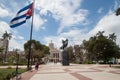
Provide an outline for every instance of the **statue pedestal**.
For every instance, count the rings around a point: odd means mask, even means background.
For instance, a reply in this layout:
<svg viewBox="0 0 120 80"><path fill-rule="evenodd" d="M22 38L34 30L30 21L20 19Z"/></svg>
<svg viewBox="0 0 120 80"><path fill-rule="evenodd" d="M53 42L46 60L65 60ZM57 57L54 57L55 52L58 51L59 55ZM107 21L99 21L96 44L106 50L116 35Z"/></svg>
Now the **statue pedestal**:
<svg viewBox="0 0 120 80"><path fill-rule="evenodd" d="M62 53L62 65L65 66L69 66L69 54L65 51L67 50L63 50Z"/></svg>

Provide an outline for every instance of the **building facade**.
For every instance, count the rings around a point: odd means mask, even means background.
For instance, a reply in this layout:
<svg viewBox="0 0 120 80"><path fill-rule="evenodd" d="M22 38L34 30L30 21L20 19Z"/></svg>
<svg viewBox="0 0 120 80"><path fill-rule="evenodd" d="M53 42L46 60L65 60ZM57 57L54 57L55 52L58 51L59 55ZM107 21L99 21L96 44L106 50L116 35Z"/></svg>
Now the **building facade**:
<svg viewBox="0 0 120 80"><path fill-rule="evenodd" d="M61 53L59 49L58 51L58 49L54 47L54 43L52 43L52 40L50 44L49 42L50 53L50 57L49 58L50 62L52 62L56 63L61 61Z"/></svg>
<svg viewBox="0 0 120 80"><path fill-rule="evenodd" d="M3 50L3 54L5 54L5 51L7 51L6 48L7 50L8 40L4 39L0 39L0 48L4 49ZM7 53L8 52L6 52L6 53Z"/></svg>

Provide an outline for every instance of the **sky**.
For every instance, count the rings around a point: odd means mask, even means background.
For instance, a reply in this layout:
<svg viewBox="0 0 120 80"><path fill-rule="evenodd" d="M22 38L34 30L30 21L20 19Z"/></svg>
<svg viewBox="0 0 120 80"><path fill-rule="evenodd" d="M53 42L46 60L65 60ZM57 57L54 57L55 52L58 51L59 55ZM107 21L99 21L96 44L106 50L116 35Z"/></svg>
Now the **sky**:
<svg viewBox="0 0 120 80"><path fill-rule="evenodd" d="M83 40L87 40L91 37L95 35L98 31L105 31L105 35L109 36L107 35L114 33L115 33L117 37L116 43L119 45L120 45L120 16L116 16L115 13L116 10L119 6L120 8L120 0L35 0L34 16L33 25L33 30L32 39L34 39L38 41L40 41L40 43L47 45L52 41L54 44L56 48L60 48L61 45L62 47L62 40L65 40L66 38L70 41L68 41L69 46L78 45L80 45L81 44ZM0 0L0 38L4 32L7 31L8 33L12 33L12 37L9 43L9 50L16 49L24 50L23 46L29 39L30 35L31 19L28 19L26 23L15 28L9 28L10 22L15 16L18 11L26 6L31 3L32 3L32 0Z"/></svg>

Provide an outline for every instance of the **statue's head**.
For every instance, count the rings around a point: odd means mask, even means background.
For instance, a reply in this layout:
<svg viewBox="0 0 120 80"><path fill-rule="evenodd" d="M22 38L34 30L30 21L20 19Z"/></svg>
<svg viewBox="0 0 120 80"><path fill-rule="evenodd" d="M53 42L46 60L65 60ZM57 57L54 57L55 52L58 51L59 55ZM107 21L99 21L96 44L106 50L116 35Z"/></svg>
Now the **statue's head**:
<svg viewBox="0 0 120 80"><path fill-rule="evenodd" d="M63 49L67 47L68 43L68 39L64 40L62 40L63 45L62 45L61 49Z"/></svg>

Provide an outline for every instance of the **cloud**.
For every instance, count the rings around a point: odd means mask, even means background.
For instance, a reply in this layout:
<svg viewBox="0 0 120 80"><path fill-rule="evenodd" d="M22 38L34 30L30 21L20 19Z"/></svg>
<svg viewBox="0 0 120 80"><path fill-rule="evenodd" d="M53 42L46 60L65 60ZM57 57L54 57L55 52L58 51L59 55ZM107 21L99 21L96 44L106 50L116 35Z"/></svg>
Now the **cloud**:
<svg viewBox="0 0 120 80"><path fill-rule="evenodd" d="M8 24L6 22L2 21L0 21L0 34L4 33L5 31L10 32L10 28Z"/></svg>
<svg viewBox="0 0 120 80"><path fill-rule="evenodd" d="M25 42L24 37L20 36L16 30L14 29L15 30L11 30L9 26L6 22L2 21L0 21L0 37L2 37L3 33L5 33L6 30L8 33L11 33L11 31L16 34L12 34L12 37L9 43L9 50L12 50L17 48L23 50L23 46L24 42Z"/></svg>
<svg viewBox="0 0 120 80"><path fill-rule="evenodd" d="M34 17L34 26L36 31L38 31L40 29L45 29L45 27L41 26L47 21L43 19L37 14L35 14Z"/></svg>
<svg viewBox="0 0 120 80"><path fill-rule="evenodd" d="M18 36L18 39L23 40L24 40L24 37L22 36Z"/></svg>
<svg viewBox="0 0 120 80"><path fill-rule="evenodd" d="M61 43L61 39L62 41L63 37L57 36L46 36L48 37L44 37L44 39L43 39L46 45L48 46L52 39L52 43L53 42L55 47L59 48L62 44Z"/></svg>
<svg viewBox="0 0 120 80"><path fill-rule="evenodd" d="M48 45L51 41L52 39L52 41L55 45L55 47L60 48L62 45L62 40L65 40L66 38L70 41L68 41L68 46L72 45L70 46L72 46L76 44L80 45L85 38L87 37L85 33L86 31L87 30L73 29L75 30L71 30L67 32L60 33L59 35L55 36L46 36L44 39L43 38L44 42L48 42L45 44Z"/></svg>
<svg viewBox="0 0 120 80"><path fill-rule="evenodd" d="M9 49L10 51L14 49L17 49L24 50L23 45L25 42L25 40L17 39L17 40L13 38L12 38L9 43Z"/></svg>
<svg viewBox="0 0 120 80"><path fill-rule="evenodd" d="M9 15L9 13L7 9L5 8L3 4L0 4L0 17L5 17ZM1 5L2 5L2 6L1 7Z"/></svg>
<svg viewBox="0 0 120 80"><path fill-rule="evenodd" d="M117 10L118 7L120 7L120 1L119 0L115 0L115 4L114 2L115 6L114 4L114 10Z"/></svg>
<svg viewBox="0 0 120 80"><path fill-rule="evenodd" d="M99 13L99 14L103 12L103 8L99 8L97 12Z"/></svg>
<svg viewBox="0 0 120 80"><path fill-rule="evenodd" d="M23 46L25 42L25 38L19 34L19 32L15 29L10 31L12 32L12 37L9 44L9 50L12 50L18 48L16 49L24 50L24 46Z"/></svg>
<svg viewBox="0 0 120 80"><path fill-rule="evenodd" d="M76 13L71 14L67 13L68 14L64 15L59 28L58 31L58 33L62 32L62 30L66 27L71 27L77 24L81 24L79 23L83 24L86 18L87 12L88 14L87 10L81 10L83 9L80 10Z"/></svg>
<svg viewBox="0 0 120 80"><path fill-rule="evenodd" d="M107 13L109 14L107 14L103 17L102 17L93 30L91 30L88 34L89 36L93 36L94 35L99 31L105 31L106 35L113 33L115 33L117 36L117 44L119 44L120 46L120 35L119 37L120 33L120 16L116 16L115 13L111 13L111 12L111 11Z"/></svg>
<svg viewBox="0 0 120 80"><path fill-rule="evenodd" d="M40 15L44 15L46 16L49 11L52 15L52 16L55 20L59 20L60 21L60 25L58 31L58 33L60 33L64 30L63 29L67 28L71 28L70 27L80 23L82 24L86 19L87 13L88 15L88 11L84 9L79 9L81 5L82 1L83 0L39 0L41 1L37 0L36 1L36 5L35 3L36 7L36 10L37 8L40 12Z"/></svg>
<svg viewBox="0 0 120 80"><path fill-rule="evenodd" d="M50 43L51 39L55 44L58 48L62 45L62 44L61 40L64 39L68 38L69 40L69 45L73 45L77 44L80 45L84 39L85 40L86 40L93 36L99 31L105 31L105 35L107 35L107 36L112 33L115 33L117 36L117 44L119 44L120 46L120 35L119 37L120 33L120 25L119 27L120 23L120 16L117 16L113 13L109 14L109 13L107 14L99 20L95 27L90 31L87 33L85 32L87 32L87 28L85 29L72 29L67 32L60 33L59 35L55 36L48 36L44 38L44 41L48 43L46 44Z"/></svg>
<svg viewBox="0 0 120 80"><path fill-rule="evenodd" d="M60 22L58 30L58 34L55 36L45 36L43 40L44 40L44 44L45 42L48 46L48 43L52 40L55 44L55 46L59 48L62 44L62 41L60 40L68 38L69 40L69 45L79 44L80 45L84 39L88 39L90 37L94 35L99 31L103 31L103 29L106 33L107 34L115 32L115 33L117 36L117 42L120 46L120 26L120 16L115 16L112 11L110 11L97 22L99 23L95 23L96 25L89 33L85 33L88 32L87 29L88 28L80 29L76 28L72 28L70 27L75 26L79 24L82 25L84 25L90 22L85 18L87 17L89 13L88 10L80 8L83 0L34 0L36 1L35 6L36 10L37 8L37 13L39 9L39 14L35 13L34 18L34 23L35 21L34 27L35 25L35 30L44 29L46 28L43 26L47 20L48 19L42 19L41 16L51 16L56 20ZM17 30L14 29L14 33L12 29L12 32L14 34L12 39L10 41L10 48L11 50L15 48L22 49L23 51L23 45L25 42L25 41L24 37L19 34ZM19 6L17 2L13 3L13 1L8 1L10 2L12 7L11 8L9 11L10 14L16 14L16 10L18 10L22 8L20 4ZM6 22L2 21L0 21L0 27L1 27L0 31L1 35L6 30L10 32L11 32L11 31L8 24ZM0 12L0 17L5 17L9 15L8 12L9 7L7 10L3 4L0 8L1 14ZM103 10L101 7L98 11L98 13L101 13ZM119 4L115 3L115 7L113 8L117 9L116 8L118 5ZM68 29L67 32L63 32L64 29ZM16 6L18 8L15 8L15 4ZM47 14L50 13L51 15ZM87 23L84 23L85 22Z"/></svg>
<svg viewBox="0 0 120 80"><path fill-rule="evenodd" d="M52 39L53 41L58 48L62 45L62 44L61 40L67 38L69 39L69 45L73 45L77 44L80 45L84 39L88 40L89 38L93 36L99 31L105 31L105 35L107 35L107 36L112 33L115 33L117 36L117 41L116 39L117 44L119 44L120 46L120 35L119 37L120 33L120 16L116 16L114 12L110 9L108 13L107 13L102 17L101 18L96 24L96 26L88 32L87 28L85 29L71 29L67 32L63 32L59 34L56 36L48 36L44 38L44 41L47 42L47 45ZM101 13L102 9L101 7L101 10L99 9Z"/></svg>
<svg viewBox="0 0 120 80"><path fill-rule="evenodd" d="M109 14L105 16L97 23L97 24L95 28L91 31L92 33L95 32L102 30L104 30L108 32L109 31L110 32L114 32L119 33L120 27L119 28L120 22L120 16L116 16L115 14Z"/></svg>

